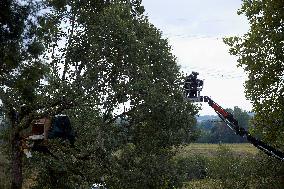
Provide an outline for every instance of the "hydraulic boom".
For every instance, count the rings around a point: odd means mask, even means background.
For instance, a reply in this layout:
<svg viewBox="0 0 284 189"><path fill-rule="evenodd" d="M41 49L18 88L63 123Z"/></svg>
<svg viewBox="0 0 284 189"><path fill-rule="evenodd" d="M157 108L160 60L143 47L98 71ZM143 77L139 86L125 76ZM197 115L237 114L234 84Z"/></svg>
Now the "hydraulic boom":
<svg viewBox="0 0 284 189"><path fill-rule="evenodd" d="M254 137L247 131L243 127L239 126L238 122L233 116L233 115L225 110L218 104L209 97L207 96L200 96L200 91L202 90L203 86L203 81L197 79L198 72L193 72L187 79L184 86L186 99L187 99L193 102L206 102L208 103L210 107L212 107L219 117L225 122L227 126L233 130L237 135L244 137L246 137L248 141L268 155L276 158L280 160L284 161L284 153L267 144L260 140Z"/></svg>

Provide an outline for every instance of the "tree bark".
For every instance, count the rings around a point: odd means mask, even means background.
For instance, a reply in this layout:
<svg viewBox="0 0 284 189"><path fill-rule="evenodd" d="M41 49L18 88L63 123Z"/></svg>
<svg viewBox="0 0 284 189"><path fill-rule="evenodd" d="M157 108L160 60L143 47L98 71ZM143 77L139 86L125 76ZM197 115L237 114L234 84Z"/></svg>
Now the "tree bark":
<svg viewBox="0 0 284 189"><path fill-rule="evenodd" d="M11 156L12 160L11 161L12 167L11 165L12 170L11 171L12 183L11 188L14 189L21 189L22 187L23 178L22 173L22 160L23 154L21 151L21 142L20 133L17 127L18 127L17 121L16 120L12 118L12 127L11 146Z"/></svg>

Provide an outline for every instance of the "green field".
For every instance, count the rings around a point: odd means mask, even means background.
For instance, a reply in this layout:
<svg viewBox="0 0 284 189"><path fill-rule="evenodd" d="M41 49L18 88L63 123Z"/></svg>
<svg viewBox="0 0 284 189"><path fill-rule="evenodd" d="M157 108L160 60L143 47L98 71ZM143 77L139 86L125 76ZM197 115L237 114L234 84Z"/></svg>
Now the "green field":
<svg viewBox="0 0 284 189"><path fill-rule="evenodd" d="M187 145L180 149L179 153L178 154L179 156L186 157L191 155L195 155L212 156L216 155L221 147L225 148L229 150L234 154L237 156L244 156L251 155L255 155L259 150L249 143L245 143L227 144L217 144L197 143L193 143L188 145Z"/></svg>

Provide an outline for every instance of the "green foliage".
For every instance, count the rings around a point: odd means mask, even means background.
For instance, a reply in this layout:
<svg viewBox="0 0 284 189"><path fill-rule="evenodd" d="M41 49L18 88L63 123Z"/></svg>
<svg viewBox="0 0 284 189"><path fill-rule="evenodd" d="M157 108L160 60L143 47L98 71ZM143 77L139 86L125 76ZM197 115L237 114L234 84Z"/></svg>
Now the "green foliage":
<svg viewBox="0 0 284 189"><path fill-rule="evenodd" d="M284 56L283 55L283 29L284 9L282 0L263 0L257 1L243 0L242 8L239 10L239 14L244 14L249 19L250 29L243 37L232 37L224 40L231 48L230 53L237 56L239 64L238 65L244 68L248 75L248 79L245 84L246 90L246 96L252 101L254 110L256 114L254 121L256 129L260 135L264 135L265 139L273 142L276 144L283 144L283 135L279 134L283 132L284 121L283 116L284 108L283 104L284 100L283 95L284 88L283 81L283 74L284 70L283 63Z"/></svg>
<svg viewBox="0 0 284 189"><path fill-rule="evenodd" d="M2 145L1 140L0 138L0 171L1 169L0 176L0 188L9 188L10 184L11 184L11 180L9 176L10 167L9 163L10 163L6 156L5 156L3 152L4 152L3 145L2 147L3 143ZM1 133L1 129L0 131Z"/></svg>
<svg viewBox="0 0 284 189"><path fill-rule="evenodd" d="M38 1L33 1L25 0L21 1L11 0L5 0L0 2L1 9L0 18L0 98L6 118L9 127L6 131L10 132L4 135L8 140L5 141L11 150L7 150L9 159L11 163L11 172L13 175L10 180L11 180L12 188L21 188L22 184L22 168L21 161L22 152L20 152L20 142L22 135L21 131L30 125L31 120L29 113L33 113L36 114L39 106L37 99L41 97L40 92L41 81L46 73L47 71L45 63L41 57L44 51L43 40L40 36L37 35L37 31L40 27L37 22L37 17L41 14L37 7L42 4ZM20 112L20 105L27 104L29 111L21 111L19 118L15 112Z"/></svg>
<svg viewBox="0 0 284 189"><path fill-rule="evenodd" d="M224 145L220 145L217 150L216 154L205 155L197 154L189 154L186 156L178 157L179 159L187 169L184 173L187 175L195 175L195 177L185 177L185 183L184 188L241 188L239 189L248 188L273 188L277 189L283 188L283 175L284 167L279 164L279 160L269 157L260 152L255 154L236 153L232 147L228 147ZM202 170L202 175L199 174Z"/></svg>
<svg viewBox="0 0 284 189"><path fill-rule="evenodd" d="M6 112L8 107L17 107L21 104L32 104L35 99L36 91L40 84L39 80L43 77L45 64L38 57L43 53L44 49L41 38L37 37L37 22L32 18L36 18L38 2L31 2L23 1L19 3L16 1L1 1L0 32L0 52L1 50L0 59L0 74L1 72L0 81L0 97L4 105L5 110Z"/></svg>
<svg viewBox="0 0 284 189"><path fill-rule="evenodd" d="M211 159L208 163L208 178L215 179L219 181L223 188L283 188L283 182L281 185L281 176L283 173L283 167L278 166L279 161L261 154L258 158L254 158L249 156L239 157L235 155L227 148L221 146L217 157Z"/></svg>
<svg viewBox="0 0 284 189"><path fill-rule="evenodd" d="M38 4L27 4L28 11L25 15L19 12L22 17L19 21L18 26L21 31L15 40L17 49L14 54L20 59L14 60L6 57L12 52L8 43L9 39L2 40L8 54L3 55L4 65L2 70L6 75L1 76L0 98L3 102L5 110L10 116L13 108L20 113L19 120L14 120L13 116L8 117L13 126L12 133L23 136L25 129L29 127L32 119L48 114L52 115L60 113L68 114L77 133L77 140L73 149L65 141L55 140L48 141L48 147L55 156L33 153L33 158L29 160L24 159L25 176L30 178L35 182L33 188L88 188L94 183L105 183L108 188L172 188L181 185L176 168L176 163L172 161L173 154L172 147L195 140L196 136L193 126L195 122L196 107L183 100L181 85L183 79L167 41L161 37L161 32L151 24L143 14L144 9L140 0L124 1L70 1L48 0ZM125 123L117 123L117 119L124 119ZM12 4L21 7L16 1ZM25 109L19 107L26 103ZM10 4L8 8L14 7Z"/></svg>
<svg viewBox="0 0 284 189"><path fill-rule="evenodd" d="M192 154L182 157L180 157L176 158L177 164L177 168L179 171L178 173L183 180L183 182L188 181L203 179L207 176L206 169L206 162L208 161L207 158L201 155L197 154Z"/></svg>
<svg viewBox="0 0 284 189"><path fill-rule="evenodd" d="M0 104L0 171L1 169L0 176L0 188L9 188L9 187L11 183L11 179L9 174L10 172L10 162L8 157L7 156L7 148L8 144L4 141L8 141L9 137L9 130L7 126L7 123L5 123L5 118L4 114L2 110L2 106Z"/></svg>

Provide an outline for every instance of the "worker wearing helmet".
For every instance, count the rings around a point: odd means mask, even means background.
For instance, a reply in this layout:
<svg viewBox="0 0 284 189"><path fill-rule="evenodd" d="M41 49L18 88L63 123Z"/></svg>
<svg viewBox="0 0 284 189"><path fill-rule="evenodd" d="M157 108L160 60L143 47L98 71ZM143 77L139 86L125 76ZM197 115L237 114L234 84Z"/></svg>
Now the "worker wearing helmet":
<svg viewBox="0 0 284 189"><path fill-rule="evenodd" d="M197 88L201 83L201 81L203 86L203 81L202 81L198 79L197 80L197 75L199 75L199 73L195 72L193 72L186 78L184 86L185 92L185 97L192 98L197 98Z"/></svg>

